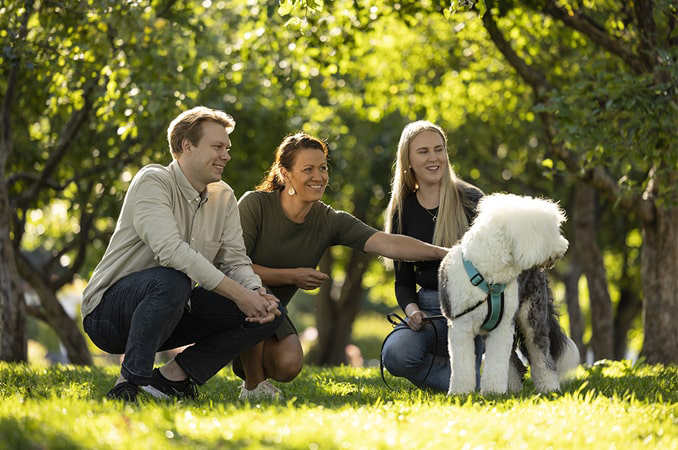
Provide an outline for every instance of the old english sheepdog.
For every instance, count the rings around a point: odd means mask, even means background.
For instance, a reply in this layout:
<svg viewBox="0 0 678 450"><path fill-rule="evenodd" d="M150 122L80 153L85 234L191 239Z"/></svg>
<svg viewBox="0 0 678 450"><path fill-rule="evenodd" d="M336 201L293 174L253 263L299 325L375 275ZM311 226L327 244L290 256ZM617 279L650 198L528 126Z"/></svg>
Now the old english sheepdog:
<svg viewBox="0 0 678 450"><path fill-rule="evenodd" d="M569 243L561 234L560 227L567 217L556 203L546 199L500 193L486 196L480 200L476 218L459 243L453 247L441 263L439 277L441 309L449 324L448 342L452 369L448 395L467 393L475 389L474 336L485 335L485 358L480 384L481 393L502 393L520 390L526 369L514 350L519 347L530 364L533 381L538 392L548 392L560 389L560 380L579 363L579 354L575 345L564 333L557 321L547 277L542 268L551 265L566 252Z"/></svg>

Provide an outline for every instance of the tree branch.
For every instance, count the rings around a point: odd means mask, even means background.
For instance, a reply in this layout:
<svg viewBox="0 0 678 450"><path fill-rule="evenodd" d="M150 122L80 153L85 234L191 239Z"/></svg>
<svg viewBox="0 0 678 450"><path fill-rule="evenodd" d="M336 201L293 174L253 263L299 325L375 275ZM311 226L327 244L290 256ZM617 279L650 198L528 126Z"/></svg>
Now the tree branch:
<svg viewBox="0 0 678 450"><path fill-rule="evenodd" d="M495 21L490 8L488 8L482 18L483 23L492 40L509 63L518 73L533 89L539 98L546 90L550 89L550 85L544 74L527 64L513 49L508 41L504 38Z"/></svg>
<svg viewBox="0 0 678 450"><path fill-rule="evenodd" d="M89 238L90 231L95 219L94 214L87 212L86 199L80 205L80 211L82 211L80 222L80 229L76 239L72 241L55 257L50 262L50 264L58 262L63 254L77 247L76 257L68 269L62 274L51 282L51 288L56 291L68 283L72 281L73 277L81 268L85 261L88 247L91 242ZM99 207L105 196L98 197L93 205L92 211L98 211ZM91 186L88 186L87 191L91 192Z"/></svg>
<svg viewBox="0 0 678 450"><path fill-rule="evenodd" d="M565 148L562 144L557 143L554 136L552 122L552 118L550 114L543 112L539 114L544 132L547 138L546 141L549 150L565 163L568 170L583 181L588 183L594 187L602 194L628 211L633 211L639 215L641 219L647 222L653 221L655 217L654 203L650 200L641 194L627 195L623 195L618 184L603 167L598 166L588 170L584 170L579 161L579 157Z"/></svg>
<svg viewBox="0 0 678 450"><path fill-rule="evenodd" d="M647 62L644 58L640 58L618 40L609 35L604 29L592 19L584 14L581 10L575 11L573 15L570 15L569 11L562 7L554 0L547 0L543 8L543 12L552 16L571 28L586 35L594 42L610 52L618 56L637 74L648 72L652 69L652 65ZM641 3L653 3L648 0L641 0ZM636 2L636 9L639 7Z"/></svg>
<svg viewBox="0 0 678 450"><path fill-rule="evenodd" d="M650 71L654 66L652 54L652 49L657 47L657 40L656 25L654 19L654 1L650 0L633 0L633 6L640 37L640 44L639 48L641 58Z"/></svg>
<svg viewBox="0 0 678 450"><path fill-rule="evenodd" d="M83 90L84 106L79 110L74 111L69 120L54 151L50 152L50 157L47 162L38 179L21 197L16 205L25 208L30 201L36 198L39 192L56 169L72 143L81 126L85 123L93 104L92 99L93 91L97 84L98 80L98 76L89 81Z"/></svg>
<svg viewBox="0 0 678 450"><path fill-rule="evenodd" d="M49 325L49 320L48 322L47 316L45 312L40 306L32 305L26 305L26 312L31 316L39 320L48 325Z"/></svg>
<svg viewBox="0 0 678 450"><path fill-rule="evenodd" d="M655 215L653 202L640 195L623 196L617 183L602 166L587 170L582 167L578 155L571 152L562 145L556 142L553 124L551 115L545 112L539 114L549 150L565 163L567 169L577 177L593 186L603 194L624 208L635 212L640 215L643 220L650 221L654 219ZM490 8L488 8L482 20L493 42L509 63L528 84L533 88L537 101L548 101L548 92L551 88L545 76L540 72L529 65L514 51L497 26Z"/></svg>

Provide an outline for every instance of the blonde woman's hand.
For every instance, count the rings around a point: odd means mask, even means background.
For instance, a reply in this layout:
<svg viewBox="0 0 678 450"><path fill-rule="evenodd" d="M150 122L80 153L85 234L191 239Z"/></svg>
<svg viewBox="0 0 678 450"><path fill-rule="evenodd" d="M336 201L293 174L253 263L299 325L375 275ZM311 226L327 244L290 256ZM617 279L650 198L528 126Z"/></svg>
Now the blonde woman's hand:
<svg viewBox="0 0 678 450"><path fill-rule="evenodd" d="M296 268L294 271L294 284L300 288L306 290L312 290L318 288L321 284L330 278L327 274L311 268Z"/></svg>
<svg viewBox="0 0 678 450"><path fill-rule="evenodd" d="M424 323L424 319L427 315L425 312L421 311L416 303L409 303L405 309L405 312L408 317L407 323L410 329L414 331L419 331Z"/></svg>
<svg viewBox="0 0 678 450"><path fill-rule="evenodd" d="M424 311L418 310L412 313L409 317L408 324L409 328L415 331L419 331L424 324L424 318L428 315Z"/></svg>

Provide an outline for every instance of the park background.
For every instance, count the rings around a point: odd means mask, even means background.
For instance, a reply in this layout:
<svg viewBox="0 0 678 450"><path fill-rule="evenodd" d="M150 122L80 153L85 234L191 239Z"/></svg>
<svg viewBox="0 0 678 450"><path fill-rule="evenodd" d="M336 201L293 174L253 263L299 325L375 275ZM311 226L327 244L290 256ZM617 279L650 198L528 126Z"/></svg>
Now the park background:
<svg viewBox="0 0 678 450"><path fill-rule="evenodd" d="M678 448L678 190L678 67L678 18L675 0L200 0L5 0L0 3L0 448L573 448ZM317 339L308 341L307 364L298 378L285 385L282 403L238 402L238 379L226 368L204 385L196 401L121 403L104 398L119 370L83 336L77 304L83 287L108 242L129 182L143 164L170 162L165 136L168 122L182 110L200 104L227 111L237 119L231 160L223 176L239 196L254 187L273 160L273 150L286 134L302 129L329 142L332 171L324 201L381 228L398 137L405 123L418 119L434 120L448 132L451 160L459 176L485 190L549 197L559 201L570 217L564 229L571 248L550 273L563 324L586 359L559 393L538 394L528 380L522 392L493 396L449 396L414 389L405 381L388 376L390 391L372 365L388 326L383 315L396 309L392 276L377 259L339 247L326 254L319 268L333 276L320 290L293 300L292 316L299 325L315 327ZM367 367L337 366L348 361L346 349L351 342L359 347Z"/></svg>
<svg viewBox="0 0 678 450"><path fill-rule="evenodd" d="M398 138L405 123L421 118L438 123L448 132L450 158L458 175L488 193L498 191L554 198L569 214L565 232L571 246L566 256L551 272L564 326L588 361L628 358L667 364L678 363L678 329L671 319L678 315L678 166L677 99L678 18L674 1L559 1L551 0L463 1L173 0L111 2L107 0L53 1L8 0L0 6L0 361L45 361L47 357L79 365L94 365L101 355L82 333L77 302L86 281L105 249L130 180L143 164L171 162L165 135L168 122L181 111L199 104L225 110L236 118L231 158L223 176L239 196L254 187L272 162L274 149L285 135L302 129L329 143L331 171L325 202L344 210L381 229ZM324 256L319 268L333 277L321 289L294 299L291 314L301 327L314 326L318 336L308 344L307 362L318 365L347 364L346 345L357 344L366 360L373 362L389 326L383 315L396 309L392 275L376 257L336 247Z"/></svg>

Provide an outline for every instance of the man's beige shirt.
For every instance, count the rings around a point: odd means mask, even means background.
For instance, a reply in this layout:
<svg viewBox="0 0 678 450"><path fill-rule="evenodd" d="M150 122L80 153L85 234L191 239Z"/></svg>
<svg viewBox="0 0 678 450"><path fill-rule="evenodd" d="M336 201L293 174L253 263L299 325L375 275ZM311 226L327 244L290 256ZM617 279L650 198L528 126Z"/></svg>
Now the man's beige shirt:
<svg viewBox="0 0 678 450"><path fill-rule="evenodd" d="M236 198L232 189L223 181L209 184L202 196L192 187L175 159L168 167L152 164L141 169L132 181L126 196L113 234L101 262L97 265L83 294L82 313L83 318L95 309L107 289L122 277L148 268L160 266L172 268L184 273L200 286L208 290L214 289L225 275L249 289L254 289L262 286L261 280L252 270L251 261L246 254Z"/></svg>

